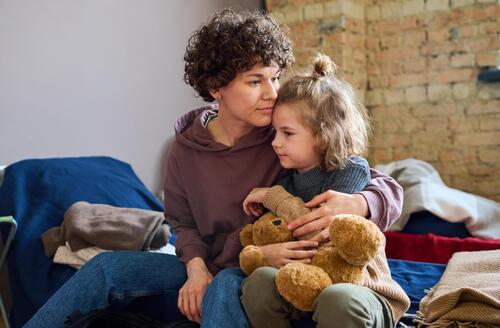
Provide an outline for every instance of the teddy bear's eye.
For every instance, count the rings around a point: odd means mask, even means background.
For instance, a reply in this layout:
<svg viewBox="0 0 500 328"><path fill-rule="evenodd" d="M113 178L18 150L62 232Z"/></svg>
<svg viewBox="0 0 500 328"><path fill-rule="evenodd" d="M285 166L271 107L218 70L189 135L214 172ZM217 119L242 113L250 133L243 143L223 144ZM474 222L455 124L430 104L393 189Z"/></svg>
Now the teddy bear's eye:
<svg viewBox="0 0 500 328"><path fill-rule="evenodd" d="M281 224L281 220L276 220L272 221L272 224L277 226Z"/></svg>

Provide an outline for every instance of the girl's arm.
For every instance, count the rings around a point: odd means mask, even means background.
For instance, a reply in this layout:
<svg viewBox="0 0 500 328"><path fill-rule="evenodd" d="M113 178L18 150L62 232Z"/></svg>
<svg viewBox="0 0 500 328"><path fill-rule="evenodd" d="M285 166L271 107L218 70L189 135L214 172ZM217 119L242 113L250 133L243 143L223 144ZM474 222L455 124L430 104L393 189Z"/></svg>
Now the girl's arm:
<svg viewBox="0 0 500 328"><path fill-rule="evenodd" d="M261 216L264 213L264 209L262 205L266 192L271 188L253 188L251 192L247 196L243 202L243 208L244 212L248 215L253 215L257 217Z"/></svg>
<svg viewBox="0 0 500 328"><path fill-rule="evenodd" d="M309 240L302 240L300 241L295 241L280 243L266 245L260 247L264 255L264 260L267 265L277 268L280 268L289 263L305 263L307 264L311 262L311 257L317 254L317 250L318 242Z"/></svg>

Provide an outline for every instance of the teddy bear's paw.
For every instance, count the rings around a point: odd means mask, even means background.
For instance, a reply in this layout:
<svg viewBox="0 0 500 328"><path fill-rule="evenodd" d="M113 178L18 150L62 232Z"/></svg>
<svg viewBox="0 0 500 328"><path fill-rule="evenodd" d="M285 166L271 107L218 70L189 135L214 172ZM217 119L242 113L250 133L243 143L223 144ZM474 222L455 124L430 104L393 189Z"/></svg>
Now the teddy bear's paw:
<svg viewBox="0 0 500 328"><path fill-rule="evenodd" d="M242 250L239 255L239 260L241 269L246 275L250 275L253 271L259 267L264 266L264 256L262 251L260 247L252 245L248 245Z"/></svg>
<svg viewBox="0 0 500 328"><path fill-rule="evenodd" d="M365 265L370 261L384 248L385 238L383 234L377 226L372 222L363 217L349 214L343 214L335 216L330 225L329 229L331 242L338 250L339 254L348 262L353 265L361 266Z"/></svg>
<svg viewBox="0 0 500 328"><path fill-rule="evenodd" d="M276 285L279 292L285 299L298 309L304 311L312 311L314 300L318 297L322 290L333 283L327 273L320 268L311 265L300 263L291 263L286 265L278 271L276 278Z"/></svg>

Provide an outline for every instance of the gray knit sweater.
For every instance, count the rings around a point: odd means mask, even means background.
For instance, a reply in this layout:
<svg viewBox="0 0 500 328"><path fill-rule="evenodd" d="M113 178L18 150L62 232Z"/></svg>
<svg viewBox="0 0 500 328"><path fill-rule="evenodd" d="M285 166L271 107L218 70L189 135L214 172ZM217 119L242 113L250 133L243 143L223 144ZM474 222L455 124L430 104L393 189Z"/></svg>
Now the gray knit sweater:
<svg viewBox="0 0 500 328"><path fill-rule="evenodd" d="M358 156L351 156L346 166L342 169L337 169L331 172L326 172L319 166L301 174L295 170L291 170L288 174L278 180L277 184L281 185L290 193L300 198L305 202L309 201L315 196L328 190L332 190L345 193L352 194L363 190L371 180L368 162L364 159Z"/></svg>

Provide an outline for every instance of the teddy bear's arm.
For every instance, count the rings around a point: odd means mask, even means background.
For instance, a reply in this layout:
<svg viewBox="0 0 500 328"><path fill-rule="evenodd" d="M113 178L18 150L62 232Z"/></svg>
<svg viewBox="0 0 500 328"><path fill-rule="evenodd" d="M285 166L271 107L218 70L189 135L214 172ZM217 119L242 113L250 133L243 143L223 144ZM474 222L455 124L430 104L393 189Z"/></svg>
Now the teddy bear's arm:
<svg viewBox="0 0 500 328"><path fill-rule="evenodd" d="M240 241L243 247L245 247L249 245L254 245L253 232L253 224L248 224L244 226L240 232Z"/></svg>
<svg viewBox="0 0 500 328"><path fill-rule="evenodd" d="M266 208L275 213L279 217L285 220L289 223L297 218L310 212L311 210L304 205L305 203L298 197L294 196L288 192L280 185L277 185L272 187L267 191L265 195L263 204Z"/></svg>

